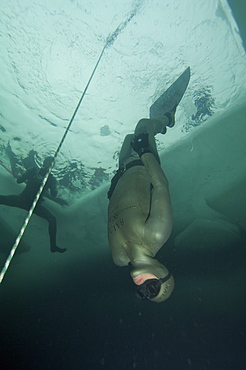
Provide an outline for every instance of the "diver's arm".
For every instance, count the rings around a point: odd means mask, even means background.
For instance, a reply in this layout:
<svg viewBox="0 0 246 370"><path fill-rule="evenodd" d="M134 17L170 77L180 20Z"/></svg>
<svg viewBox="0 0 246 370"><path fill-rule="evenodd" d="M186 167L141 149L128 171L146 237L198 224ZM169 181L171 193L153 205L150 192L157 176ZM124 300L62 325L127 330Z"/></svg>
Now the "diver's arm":
<svg viewBox="0 0 246 370"><path fill-rule="evenodd" d="M55 198L58 195L57 184L55 177L51 174L49 180L49 188L51 196Z"/></svg>
<svg viewBox="0 0 246 370"><path fill-rule="evenodd" d="M21 175L21 176L17 178L17 183L22 183L26 181L29 177L31 172L33 169L28 169L27 171L22 174L24 175Z"/></svg>
<svg viewBox="0 0 246 370"><path fill-rule="evenodd" d="M168 181L161 167L153 154L148 152L141 156L141 159L149 176L152 185L153 185L151 201L150 210L149 216L146 222L145 229L145 236L147 240L154 241L159 244L159 248L164 244L169 237L171 232L172 226L172 212L169 191Z"/></svg>
<svg viewBox="0 0 246 370"><path fill-rule="evenodd" d="M50 195L47 191L44 196L51 200L63 206L66 205L68 205L68 202L65 200L61 198L57 197L58 193L57 186L57 182L56 178L52 175L50 175L49 181L49 185Z"/></svg>

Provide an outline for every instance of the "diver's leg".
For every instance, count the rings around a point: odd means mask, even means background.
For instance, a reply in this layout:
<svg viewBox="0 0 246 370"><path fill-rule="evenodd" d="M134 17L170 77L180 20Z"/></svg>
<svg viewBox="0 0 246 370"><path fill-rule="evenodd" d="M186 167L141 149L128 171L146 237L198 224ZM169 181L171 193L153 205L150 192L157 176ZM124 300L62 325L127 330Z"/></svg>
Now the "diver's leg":
<svg viewBox="0 0 246 370"><path fill-rule="evenodd" d="M134 131L135 135L138 135L142 133L148 133L148 134L150 149L160 164L160 161L158 153L156 146L155 135L159 133L164 134L166 133L166 126L172 127L174 124L175 120L174 116L176 108L175 106L172 112L168 112L164 115L160 117L154 117L150 119L141 119L138 123Z"/></svg>
<svg viewBox="0 0 246 370"><path fill-rule="evenodd" d="M119 159L119 167L120 169L122 165L132 160L139 159L139 157L137 153L132 149L131 144L132 139L133 141L134 135L132 134L128 134L125 138L120 152Z"/></svg>
<svg viewBox="0 0 246 370"><path fill-rule="evenodd" d="M133 140L134 136L143 133L149 133L149 138L150 148L157 159L160 163L154 136L158 133L166 134L166 126L173 127L175 120L174 115L176 110L175 106L172 111L166 113L160 117L153 117L150 119L141 119L138 123L135 129L134 135L132 134L127 135L124 140L120 153L119 160L119 167L128 162L132 160L138 159L138 156L131 146L131 141Z"/></svg>
<svg viewBox="0 0 246 370"><path fill-rule="evenodd" d="M169 121L167 117L165 115L162 120L152 119L141 119L138 123L135 129L135 135L138 135L144 133L148 133L149 144L151 152L152 152L160 164L160 161L156 145L155 136L158 132L159 133L165 134L166 131L166 127Z"/></svg>
<svg viewBox="0 0 246 370"><path fill-rule="evenodd" d="M149 142L151 151L155 155L156 159L160 162L157 150L154 136L158 133L166 133L166 127L169 122L168 118L165 116L161 119L141 119L138 123L135 129L135 135L142 133L149 133ZM134 134L128 134L125 138L120 152L119 159L119 169L123 165L133 160L139 159L138 154L131 148L131 143L134 137Z"/></svg>
<svg viewBox="0 0 246 370"><path fill-rule="evenodd" d="M109 200L110 199L113 193L119 179L122 175L127 164L134 160L139 160L139 157L137 153L133 150L131 146L131 142L134 137L134 134L130 134L125 137L120 153L119 158L119 167L115 174L111 180L111 184L108 193L107 192Z"/></svg>
<svg viewBox="0 0 246 370"><path fill-rule="evenodd" d="M165 134L166 132L166 126L168 125L169 121L168 117L165 116L159 119L155 118L148 119L144 118L140 120L136 126L134 133L137 135L141 133L147 133L151 136L154 136L159 133Z"/></svg>
<svg viewBox="0 0 246 370"><path fill-rule="evenodd" d="M57 247L56 242L56 234L57 230L56 217L47 209L41 205L39 205L35 208L34 213L37 215L47 220L49 224L49 230L50 244L50 248L51 252L58 252L62 253L66 251L66 248L61 248Z"/></svg>

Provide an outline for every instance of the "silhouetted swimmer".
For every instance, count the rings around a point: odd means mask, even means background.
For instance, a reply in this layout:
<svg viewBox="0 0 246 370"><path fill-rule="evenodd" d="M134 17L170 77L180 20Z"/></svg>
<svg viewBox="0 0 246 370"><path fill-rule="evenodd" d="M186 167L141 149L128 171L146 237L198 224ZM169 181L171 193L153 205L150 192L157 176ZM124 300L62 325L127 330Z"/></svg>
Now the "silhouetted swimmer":
<svg viewBox="0 0 246 370"><path fill-rule="evenodd" d="M29 211L32 205L38 191L39 190L43 180L49 169L53 160L53 157L46 157L41 168L34 167L29 169L22 175L17 179L17 183L21 183L26 182L26 186L22 192L18 195L0 195L0 204L23 209ZM41 204L44 202L43 196L44 197L50 193L51 197L56 197L58 193L56 185L56 180L54 176L50 174L43 190L35 208L34 212L36 215L45 219L48 221L48 226L50 241L50 251L53 253L57 252L62 253L66 252L66 248L59 248L56 244L56 240L57 226L56 217L45 207Z"/></svg>

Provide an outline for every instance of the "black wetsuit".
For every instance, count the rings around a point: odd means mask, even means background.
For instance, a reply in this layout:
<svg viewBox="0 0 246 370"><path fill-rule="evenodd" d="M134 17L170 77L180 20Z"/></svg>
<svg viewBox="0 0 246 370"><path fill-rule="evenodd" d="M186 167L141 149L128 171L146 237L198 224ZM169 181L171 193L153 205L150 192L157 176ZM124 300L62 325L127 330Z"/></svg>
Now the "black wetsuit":
<svg viewBox="0 0 246 370"><path fill-rule="evenodd" d="M38 169L36 166L27 170L22 176L17 179L17 183L21 183L26 182L26 186L22 192L18 195L0 195L0 204L23 209L29 210L33 202L40 187L47 170L43 168ZM57 229L56 220L55 216L47 209L42 205L43 198L49 190L50 194L54 197L57 195L56 180L52 174L50 174L43 191L35 208L34 211L35 214L47 220L49 224L49 228L50 244L51 252L63 252L66 250L56 247L56 233Z"/></svg>

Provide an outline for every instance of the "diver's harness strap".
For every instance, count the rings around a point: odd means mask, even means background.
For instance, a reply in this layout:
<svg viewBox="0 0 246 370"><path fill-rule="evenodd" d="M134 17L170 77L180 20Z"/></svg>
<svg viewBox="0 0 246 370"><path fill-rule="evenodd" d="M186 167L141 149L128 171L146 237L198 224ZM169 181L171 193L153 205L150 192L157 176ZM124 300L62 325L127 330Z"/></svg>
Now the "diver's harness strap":
<svg viewBox="0 0 246 370"><path fill-rule="evenodd" d="M108 198L109 199L110 199L116 186L118 182L118 181L125 171L134 166L144 166L143 162L139 159L129 162L125 167L124 165L119 168L113 178L112 177L110 188L107 194Z"/></svg>
<svg viewBox="0 0 246 370"><path fill-rule="evenodd" d="M158 279L162 282L160 283L162 283L168 280L169 280L169 278L173 275L169 272L167 276L163 278Z"/></svg>

